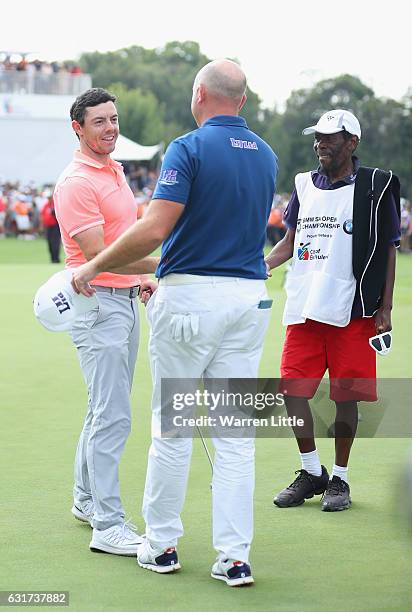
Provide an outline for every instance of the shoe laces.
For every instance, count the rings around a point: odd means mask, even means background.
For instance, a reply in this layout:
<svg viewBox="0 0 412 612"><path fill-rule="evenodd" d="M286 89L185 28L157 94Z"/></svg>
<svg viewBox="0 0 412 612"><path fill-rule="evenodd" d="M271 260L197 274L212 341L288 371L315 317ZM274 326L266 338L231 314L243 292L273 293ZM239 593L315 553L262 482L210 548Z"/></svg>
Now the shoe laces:
<svg viewBox="0 0 412 612"><path fill-rule="evenodd" d="M341 493L345 492L347 484L343 480L339 478L340 479L331 479L328 484L327 488L324 493L322 497L322 500L325 495L338 495Z"/></svg>
<svg viewBox="0 0 412 612"><path fill-rule="evenodd" d="M106 540L112 543L117 544L126 540L134 539L137 531L137 527L129 520L120 525L114 525L110 531L106 535Z"/></svg>
<svg viewBox="0 0 412 612"><path fill-rule="evenodd" d="M92 516L94 513L95 509L94 504L92 499L88 499L83 502L81 502L81 509L83 513L87 516Z"/></svg>
<svg viewBox="0 0 412 612"><path fill-rule="evenodd" d="M309 479L310 481L310 476L308 472L305 470L301 469L295 471L295 474L298 474L297 478L290 484L288 488L291 489L296 489L299 484L302 480L306 480Z"/></svg>
<svg viewBox="0 0 412 612"><path fill-rule="evenodd" d="M123 538L128 539L132 538L134 539L137 533L137 526L133 523L132 523L130 518L125 521L121 527L123 536Z"/></svg>

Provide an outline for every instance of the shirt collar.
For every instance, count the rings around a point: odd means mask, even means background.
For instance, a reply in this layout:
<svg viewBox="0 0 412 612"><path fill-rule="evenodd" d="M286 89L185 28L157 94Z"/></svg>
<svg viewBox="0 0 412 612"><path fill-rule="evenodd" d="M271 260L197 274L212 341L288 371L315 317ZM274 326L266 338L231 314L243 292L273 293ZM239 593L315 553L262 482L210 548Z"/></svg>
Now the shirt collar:
<svg viewBox="0 0 412 612"><path fill-rule="evenodd" d="M219 125L230 126L243 127L248 128L246 121L243 117L238 116L226 115L218 115L208 119L208 120L203 123L201 127L212 125Z"/></svg>
<svg viewBox="0 0 412 612"><path fill-rule="evenodd" d="M354 169L353 173L337 181L339 183L349 184L347 185L353 184L356 178L357 173L360 166L360 161L356 156L352 156L352 160ZM313 176L322 175L326 180L330 182L330 181L326 174L323 170L320 164L317 169L313 171Z"/></svg>
<svg viewBox="0 0 412 612"><path fill-rule="evenodd" d="M84 154L80 150L76 150L74 154L74 160L95 168L100 169L108 167L112 167L116 169L121 168L122 164L110 158L108 164L104 164Z"/></svg>

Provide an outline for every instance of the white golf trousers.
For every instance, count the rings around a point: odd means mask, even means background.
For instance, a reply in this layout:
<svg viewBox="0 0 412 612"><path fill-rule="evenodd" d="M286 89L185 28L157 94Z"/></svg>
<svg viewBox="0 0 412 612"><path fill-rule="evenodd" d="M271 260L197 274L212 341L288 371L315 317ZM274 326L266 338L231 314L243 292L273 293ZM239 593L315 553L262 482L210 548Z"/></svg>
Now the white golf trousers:
<svg viewBox="0 0 412 612"><path fill-rule="evenodd" d="M119 464L131 426L130 395L137 353L139 334L138 310L133 300L121 295L106 293L98 293L99 306L79 317L70 335L77 349L81 367L87 387L88 395L88 409L76 451L75 468L74 501L83 501L92 498L95 505L95 513L93 519L93 527L104 529L124 521L125 514L120 497L119 474Z"/></svg>
<svg viewBox="0 0 412 612"><path fill-rule="evenodd" d="M267 297L264 281L225 277L205 277L172 274L161 280L159 288L149 302L147 314L151 328L149 351L153 381L152 416L152 443L150 448L143 504L143 514L146 524L146 535L151 543L163 549L177 545L178 538L184 533L180 516L185 498L192 448L192 438L160 438L161 378L256 378L264 339L270 316L270 309L258 309L259 302ZM255 451L254 438L213 438L215 450L212 487L213 505L213 544L220 557L248 562L253 533L254 458Z"/></svg>

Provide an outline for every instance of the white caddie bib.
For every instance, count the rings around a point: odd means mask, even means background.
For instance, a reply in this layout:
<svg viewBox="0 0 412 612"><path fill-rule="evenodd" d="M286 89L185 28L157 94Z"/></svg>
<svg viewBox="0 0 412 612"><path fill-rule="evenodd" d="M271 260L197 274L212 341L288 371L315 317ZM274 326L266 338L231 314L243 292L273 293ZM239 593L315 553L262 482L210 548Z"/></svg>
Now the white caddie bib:
<svg viewBox="0 0 412 612"><path fill-rule="evenodd" d="M295 237L292 267L287 276L286 286L287 298L283 319L283 325L302 323L310 319L344 328L349 322L356 286L352 268L352 228L354 184L345 186L335 190L322 190L314 186L310 172L296 175L295 183L300 205Z"/></svg>

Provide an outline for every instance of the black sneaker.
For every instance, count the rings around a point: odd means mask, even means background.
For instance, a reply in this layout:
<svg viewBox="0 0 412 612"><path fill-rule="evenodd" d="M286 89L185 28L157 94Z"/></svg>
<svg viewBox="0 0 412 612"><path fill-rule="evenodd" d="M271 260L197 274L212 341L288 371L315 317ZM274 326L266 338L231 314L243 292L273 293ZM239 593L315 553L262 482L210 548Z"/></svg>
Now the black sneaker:
<svg viewBox="0 0 412 612"><path fill-rule="evenodd" d="M322 511L339 511L347 509L351 506L350 489L348 484L338 476L334 475L332 479L329 482L322 498Z"/></svg>
<svg viewBox="0 0 412 612"><path fill-rule="evenodd" d="M298 506L304 503L305 499L310 499L315 495L319 495L324 493L328 485L329 480L329 476L325 466L322 465L322 472L321 476L314 476L303 469L295 471L298 476L291 485L281 491L274 499L274 504L281 508Z"/></svg>

